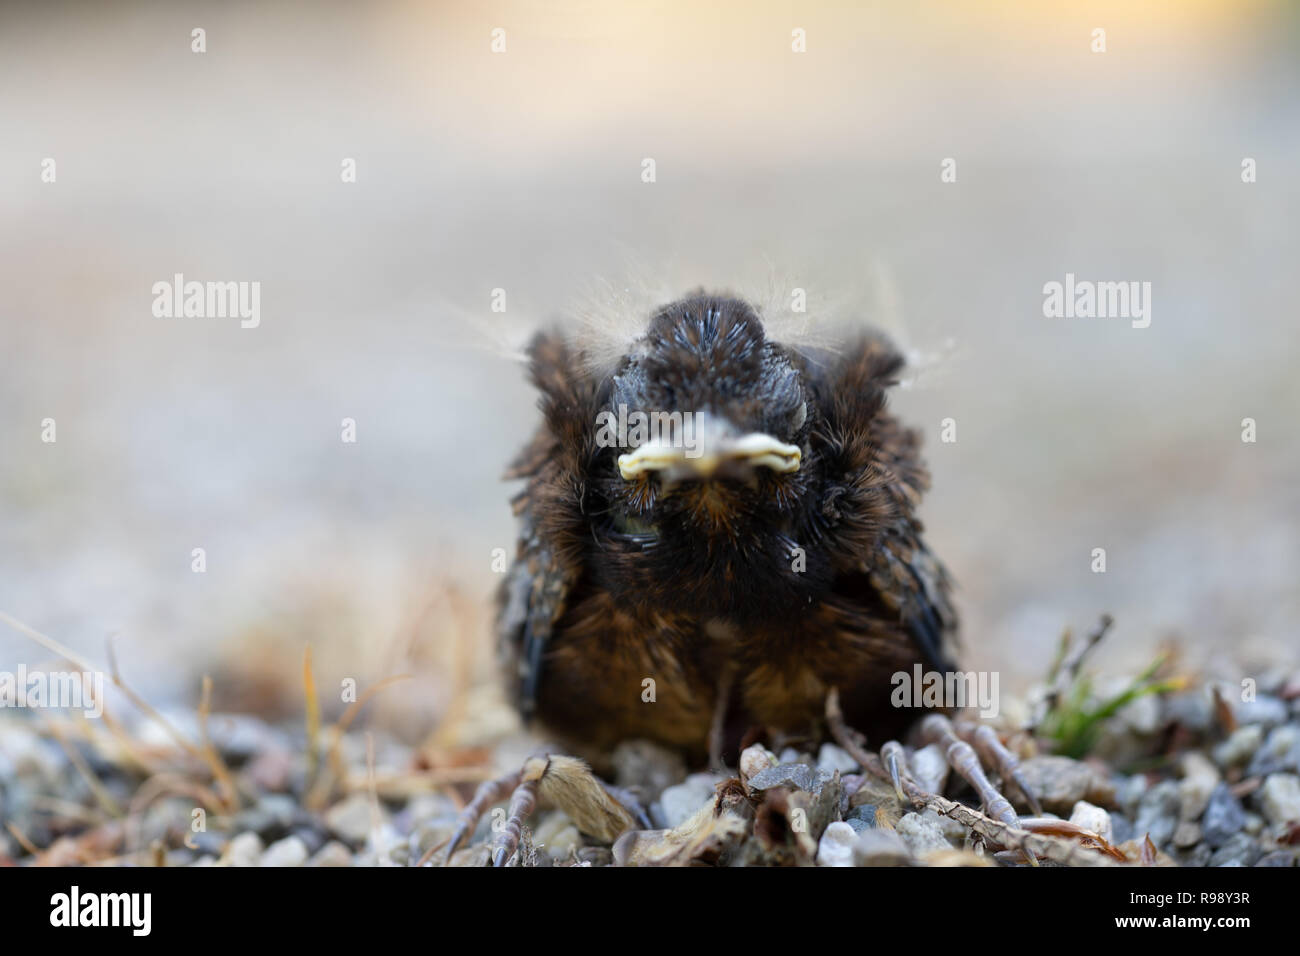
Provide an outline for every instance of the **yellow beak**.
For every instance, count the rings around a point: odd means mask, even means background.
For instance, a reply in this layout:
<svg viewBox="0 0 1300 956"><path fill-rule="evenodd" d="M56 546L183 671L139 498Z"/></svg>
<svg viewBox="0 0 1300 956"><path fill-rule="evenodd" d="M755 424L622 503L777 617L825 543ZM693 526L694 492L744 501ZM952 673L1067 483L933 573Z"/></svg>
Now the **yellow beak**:
<svg viewBox="0 0 1300 956"><path fill-rule="evenodd" d="M753 467L767 467L778 473L792 473L800 469L801 451L798 446L782 443L771 435L756 432L732 439L722 439L705 448L650 442L618 457L619 472L626 481L650 472L670 472L672 477L709 478L723 465L733 463L747 464Z"/></svg>

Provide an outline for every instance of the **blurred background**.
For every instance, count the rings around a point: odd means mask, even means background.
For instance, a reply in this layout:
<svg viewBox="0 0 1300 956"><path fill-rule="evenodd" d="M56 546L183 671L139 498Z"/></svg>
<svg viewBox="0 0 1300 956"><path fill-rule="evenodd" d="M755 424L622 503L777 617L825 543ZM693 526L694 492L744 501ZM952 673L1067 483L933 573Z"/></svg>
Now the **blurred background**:
<svg viewBox="0 0 1300 956"><path fill-rule="evenodd" d="M414 737L456 716L467 736L490 734L492 685L491 550L515 541L502 469L536 422L534 399L512 354L537 324L565 316L601 281L684 292L699 285L787 301L794 286L887 330L920 361L894 406L925 433L935 486L923 509L931 542L956 576L970 665L1001 670L1006 690L1044 674L1063 626L1086 629L1105 611L1118 622L1097 662L1118 672L1144 665L1164 641L1176 640L1188 666L1230 679L1241 669L1296 659L1300 640L1300 456L1296 264L1300 257L1300 6L1288 2L614 3L5 4L0 29L0 609L101 662L111 639L124 676L156 703L192 705L204 672L215 677L215 708L300 713L303 645L310 644L322 687L410 672L417 678L384 693L377 718ZM1070 273L1082 279L1151 282L1153 321L1043 318L1043 285ZM261 282L261 321L154 318L151 286L173 277ZM6 628L0 634L0 670L49 663L48 652ZM958 442L939 442L941 420L956 419ZM340 441L342 418L356 419L357 443ZM1257 420L1258 442L1240 441L1244 417ZM507 290L507 313L491 312L492 289ZM1090 571L1095 547L1107 549L1107 573ZM57 443L41 442L42 419L56 419ZM956 159L957 182L940 182L943 159ZM191 572L191 549L202 547L208 571ZM1256 160L1258 182L1242 183L1244 158ZM344 159L356 159L356 183L340 181ZM206 30L206 53L191 52L193 29ZM642 159L656 160L656 182L642 182ZM806 31L806 53L792 52L792 30ZM57 181L41 182L44 159L56 160Z"/></svg>

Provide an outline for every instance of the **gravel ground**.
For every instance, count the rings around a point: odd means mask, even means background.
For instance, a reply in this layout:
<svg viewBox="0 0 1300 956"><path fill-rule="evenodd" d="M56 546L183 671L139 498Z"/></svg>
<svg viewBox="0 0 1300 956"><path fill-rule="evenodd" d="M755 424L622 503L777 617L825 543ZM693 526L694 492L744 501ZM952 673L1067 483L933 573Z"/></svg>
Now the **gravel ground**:
<svg viewBox="0 0 1300 956"><path fill-rule="evenodd" d="M204 724L193 712L155 715L132 724L0 711L0 863L21 865L98 864L193 866L404 866L440 863L461 807L479 781L519 762L530 743L515 733L489 748L436 748L407 745L377 733L323 727L311 748L303 724L279 726L243 715L213 715L205 722L212 751L203 750ZM1005 708L1001 736L1022 759L1022 770L1041 797L1046 817L1021 824L1040 833L1064 832L1049 821L1070 821L1069 841L1139 865L1295 866L1300 858L1300 673L1260 676L1254 700L1220 703L1205 683L1139 699L1106 721L1086 760L1048 754L1045 740L1012 726L1022 704ZM610 846L584 836L564 810L544 806L530 821L512 865L710 864L725 865L1024 865L1022 853L973 840L965 825L930 810L901 805L890 786L864 774L851 755L830 743L809 754L752 747L742 756L739 778L688 771L681 761L649 744L632 741L614 754L615 782L639 795L654 827ZM917 782L971 806L972 797L931 746L909 753ZM482 819L472 844L454 854L453 866L485 863L495 814Z"/></svg>

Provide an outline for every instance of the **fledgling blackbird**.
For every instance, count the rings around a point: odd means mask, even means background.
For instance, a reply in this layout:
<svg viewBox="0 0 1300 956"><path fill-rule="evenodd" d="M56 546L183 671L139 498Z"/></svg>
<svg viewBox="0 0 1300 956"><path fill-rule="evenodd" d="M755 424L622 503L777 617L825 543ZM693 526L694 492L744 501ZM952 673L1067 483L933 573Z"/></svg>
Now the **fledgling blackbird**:
<svg viewBox="0 0 1300 956"><path fill-rule="evenodd" d="M930 478L919 456L920 437L886 410L886 395L904 360L879 334L862 333L833 349L796 348L769 339L757 311L737 298L697 294L659 309L614 368L597 368L580 347L558 332L539 334L530 346L531 378L541 393L542 425L508 474L527 483L513 503L522 523L517 558L502 588L499 626L514 702L553 739L599 765L620 740L648 737L701 763L706 755L734 762L742 733L758 727L772 737L819 738L829 689L838 688L846 720L873 735L893 733L918 714L890 707L891 675L921 662L928 670L951 671L956 625L947 574L922 541L917 506ZM601 422L634 420L679 412L695 429L610 443Z"/></svg>

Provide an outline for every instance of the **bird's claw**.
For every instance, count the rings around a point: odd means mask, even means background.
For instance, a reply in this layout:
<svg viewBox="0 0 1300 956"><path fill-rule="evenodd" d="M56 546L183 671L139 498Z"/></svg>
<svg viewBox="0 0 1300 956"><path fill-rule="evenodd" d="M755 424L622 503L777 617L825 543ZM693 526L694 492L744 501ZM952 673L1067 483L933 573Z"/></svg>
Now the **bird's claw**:
<svg viewBox="0 0 1300 956"><path fill-rule="evenodd" d="M506 820L496 831L488 864L494 867L505 867L518 851L525 823L542 798L568 814L581 832L610 843L623 832L639 825L648 829L649 823L646 813L634 796L597 778L582 761L563 755L537 755L529 758L520 770L483 783L461 813L447 847L444 863L449 863L457 849L476 829L479 821L488 808L509 798Z"/></svg>
<svg viewBox="0 0 1300 956"><path fill-rule="evenodd" d="M880 754L881 758L884 763L900 803L906 803L907 799L902 786L902 775L906 766L906 758L902 745L895 741L888 741L881 747Z"/></svg>
<svg viewBox="0 0 1300 956"><path fill-rule="evenodd" d="M1031 806L1037 806L1037 798L1019 773L1018 761L997 739L991 728L983 727L964 722L955 727L947 717L932 713L922 721L920 729L923 740L943 746L948 765L975 790L987 815L1013 827L1018 826L1019 820L1011 804L989 780L975 748L968 740L977 741L989 759L997 765L1004 779L1012 779L1023 791ZM1026 849L1030 863L1037 866L1037 859ZM988 734L979 734L982 729Z"/></svg>
<svg viewBox="0 0 1300 956"><path fill-rule="evenodd" d="M1020 822L1011 804L988 779L976 750L996 767L1001 777L1014 783L1037 816L1040 812L1038 799L1020 771L1018 760L1001 742L991 728L964 721L955 724L944 716L934 713L922 721L919 732L924 741L941 745L947 762L977 793L987 815L1010 827L1018 827ZM845 723L836 690L832 690L827 698L826 715L832 735L866 770L890 782L901 802L924 807L932 795L917 784L910 771L904 747L897 741L887 741L881 746L878 757L866 751L863 737ZM1038 859L1026 848L1023 852L1034 866Z"/></svg>
<svg viewBox="0 0 1300 956"><path fill-rule="evenodd" d="M981 800L985 813L1009 825L1016 825L1017 817L1010 803L990 782L974 749L967 741L960 738L948 717L932 713L922 721L920 729L922 738L929 743L936 743L943 746L948 765L971 785Z"/></svg>
<svg viewBox="0 0 1300 956"><path fill-rule="evenodd" d="M1041 817L1043 812L1038 796L1028 782L1020 768L1019 759L1003 744L994 730L986 725L967 722L958 722L955 727L957 733L972 744L989 761L993 763L1004 781L1011 780L1020 792L1034 817Z"/></svg>
<svg viewBox="0 0 1300 956"><path fill-rule="evenodd" d="M488 807L499 802L517 787L523 774L517 771L497 778L485 781L478 787L474 796L461 811L451 837L446 847L444 865L449 863L462 843L476 828L479 820Z"/></svg>

